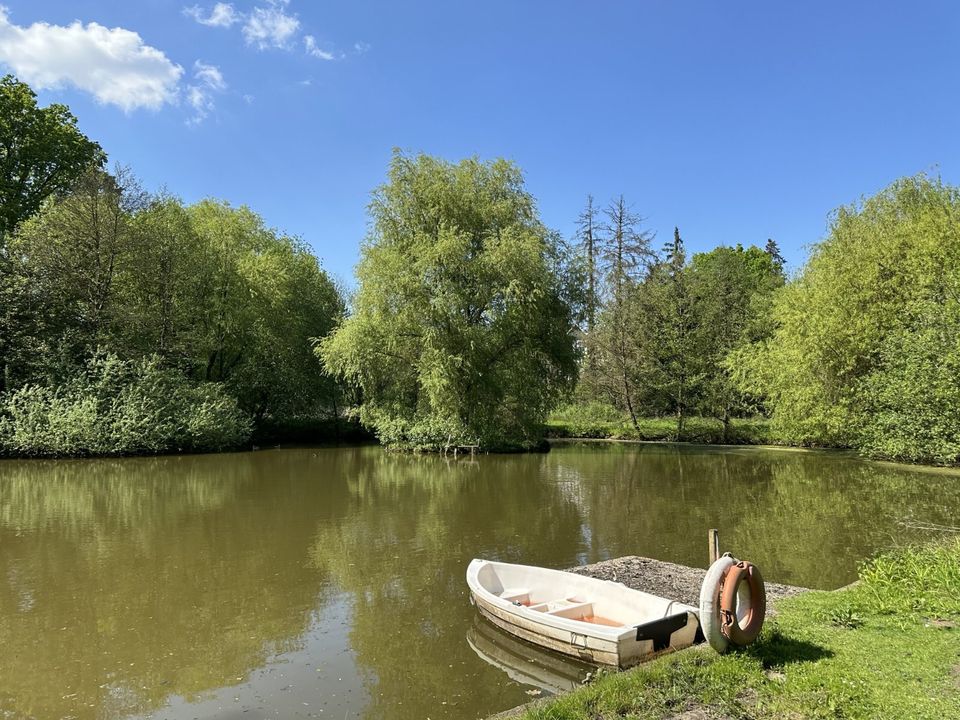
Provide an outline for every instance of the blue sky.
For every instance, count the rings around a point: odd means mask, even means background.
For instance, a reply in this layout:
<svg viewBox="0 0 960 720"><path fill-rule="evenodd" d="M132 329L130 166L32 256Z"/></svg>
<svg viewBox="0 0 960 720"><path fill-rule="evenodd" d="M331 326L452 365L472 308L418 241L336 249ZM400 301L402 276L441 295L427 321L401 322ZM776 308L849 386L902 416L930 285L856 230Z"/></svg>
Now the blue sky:
<svg viewBox="0 0 960 720"><path fill-rule="evenodd" d="M393 147L456 159L471 155L511 158L523 168L545 223L569 236L588 192L602 202L622 192L663 242L678 224L690 250L776 238L794 269L802 262L808 245L824 236L829 211L879 189L899 176L932 169L949 182L960 182L957 121L960 104L960 3L950 2L596 2L321 2L317 0L237 0L231 4L210 2L54 0L4 0L0 18L0 62L39 88L41 101L69 103L85 132L102 143L113 161L130 165L149 190L164 186L191 202L208 195L250 205L274 226L308 240L331 273L349 281L366 225L365 209L371 189L382 181Z"/></svg>

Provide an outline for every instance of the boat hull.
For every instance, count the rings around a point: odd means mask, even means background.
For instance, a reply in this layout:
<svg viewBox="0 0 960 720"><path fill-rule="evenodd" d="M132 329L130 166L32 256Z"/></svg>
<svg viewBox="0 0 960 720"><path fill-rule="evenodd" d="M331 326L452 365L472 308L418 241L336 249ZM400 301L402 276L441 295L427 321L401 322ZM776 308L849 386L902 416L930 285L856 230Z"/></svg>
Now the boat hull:
<svg viewBox="0 0 960 720"><path fill-rule="evenodd" d="M621 584L587 578L570 573L493 562L498 570L504 570L541 587L532 590L526 594L558 592L549 588L561 588L561 595L575 594L598 599L598 605L613 603L622 608L634 603L643 610L632 616L622 611L620 625L604 626L537 611L504 598L511 591L498 588L487 576L485 588L481 571L488 561L474 560L468 570L468 582L474 602L481 615L494 625L517 637L550 650L594 664L622 668L626 668L665 652L688 646L701 639L697 614L693 607L629 589ZM563 608L552 612L563 614Z"/></svg>

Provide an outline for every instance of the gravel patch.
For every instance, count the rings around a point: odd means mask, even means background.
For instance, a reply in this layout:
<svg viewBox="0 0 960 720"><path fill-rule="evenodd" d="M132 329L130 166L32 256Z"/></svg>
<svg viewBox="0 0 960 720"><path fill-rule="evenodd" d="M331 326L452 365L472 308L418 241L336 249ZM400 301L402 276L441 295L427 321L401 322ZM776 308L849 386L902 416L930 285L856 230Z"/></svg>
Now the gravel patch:
<svg viewBox="0 0 960 720"><path fill-rule="evenodd" d="M638 556L627 556L569 569L568 571L600 579L619 582L630 588L682 602L696 607L699 602L700 589L706 570ZM805 592L806 588L765 582L767 602ZM768 605L768 614L772 610Z"/></svg>

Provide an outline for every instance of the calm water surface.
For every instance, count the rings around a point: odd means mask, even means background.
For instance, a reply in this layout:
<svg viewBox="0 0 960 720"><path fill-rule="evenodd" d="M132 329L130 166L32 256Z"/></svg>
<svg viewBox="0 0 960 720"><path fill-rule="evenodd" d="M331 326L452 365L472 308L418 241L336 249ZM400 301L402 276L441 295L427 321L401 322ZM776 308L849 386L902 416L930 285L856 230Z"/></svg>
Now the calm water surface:
<svg viewBox="0 0 960 720"><path fill-rule="evenodd" d="M376 447L274 450L243 454L119 460L0 462L0 718L382 718L398 720L480 717L577 682L586 670L505 638L477 619L466 594L464 568L475 555L559 568L632 553L693 565L704 564L707 528L720 527L723 545L758 563L770 580L828 589L854 580L857 561L891 544L926 537L909 522L960 525L960 478L825 454L649 445L568 445L543 455L489 456L457 461L386 453Z"/></svg>

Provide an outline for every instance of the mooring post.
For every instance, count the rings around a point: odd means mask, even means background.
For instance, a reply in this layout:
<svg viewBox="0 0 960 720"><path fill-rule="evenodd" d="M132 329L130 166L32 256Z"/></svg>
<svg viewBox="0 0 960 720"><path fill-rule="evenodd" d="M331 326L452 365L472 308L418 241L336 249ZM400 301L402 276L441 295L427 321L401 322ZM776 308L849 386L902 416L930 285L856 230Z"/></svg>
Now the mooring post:
<svg viewBox="0 0 960 720"><path fill-rule="evenodd" d="M719 542L719 533L718 529L710 529L708 538L709 546L709 564L713 564L720 557Z"/></svg>

